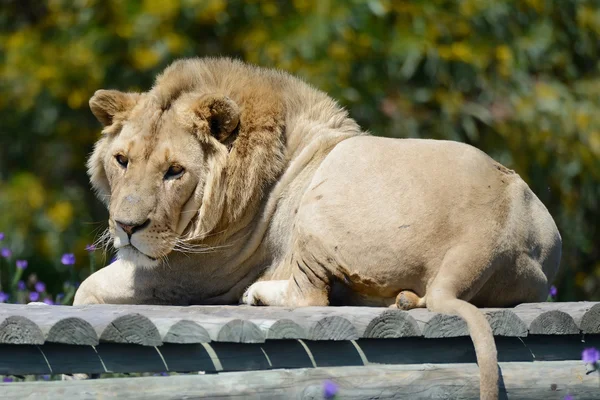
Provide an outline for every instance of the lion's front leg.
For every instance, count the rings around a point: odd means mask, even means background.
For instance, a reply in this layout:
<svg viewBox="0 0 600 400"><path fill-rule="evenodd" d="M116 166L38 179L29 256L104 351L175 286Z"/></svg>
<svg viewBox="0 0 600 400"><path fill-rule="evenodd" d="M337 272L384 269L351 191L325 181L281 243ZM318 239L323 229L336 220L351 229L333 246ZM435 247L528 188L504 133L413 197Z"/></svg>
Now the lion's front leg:
<svg viewBox="0 0 600 400"><path fill-rule="evenodd" d="M241 300L241 303L249 305L258 305L283 306L287 305L287 300L288 280L274 280L270 281L262 281L252 284L244 293Z"/></svg>
<svg viewBox="0 0 600 400"><path fill-rule="evenodd" d="M113 263L97 271L82 282L75 295L73 305L98 304L139 304L140 292L135 286L135 268L129 263L118 260Z"/></svg>
<svg viewBox="0 0 600 400"><path fill-rule="evenodd" d="M295 307L310 306L329 306L330 278L331 274L325 269L325 264L318 262L308 263L300 257L295 257L292 262L291 275L290 279L286 280L270 280L256 282L249 287L244 294L241 300L242 303L250 305L281 306ZM312 260L316 261L312 256Z"/></svg>

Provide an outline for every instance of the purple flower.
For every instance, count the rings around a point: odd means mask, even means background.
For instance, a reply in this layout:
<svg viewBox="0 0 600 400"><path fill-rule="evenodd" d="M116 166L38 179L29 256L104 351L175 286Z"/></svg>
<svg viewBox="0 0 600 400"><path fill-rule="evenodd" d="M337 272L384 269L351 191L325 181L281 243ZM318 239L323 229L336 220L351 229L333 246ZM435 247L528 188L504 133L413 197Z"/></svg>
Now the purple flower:
<svg viewBox="0 0 600 400"><path fill-rule="evenodd" d="M338 392L339 388L337 384L329 380L324 381L323 392L324 396L326 399L330 399L334 397Z"/></svg>
<svg viewBox="0 0 600 400"><path fill-rule="evenodd" d="M566 395L564 398L564 400L574 400L573 396L571 395Z"/></svg>
<svg viewBox="0 0 600 400"><path fill-rule="evenodd" d="M9 295L6 293L2 291L0 291L0 303L4 303L5 302L9 299Z"/></svg>
<svg viewBox="0 0 600 400"><path fill-rule="evenodd" d="M96 250L96 246L93 244L88 244L87 246L86 244L85 250L89 252L92 252Z"/></svg>
<svg viewBox="0 0 600 400"><path fill-rule="evenodd" d="M0 232L0 241L4 240L5 236L6 235L2 232Z"/></svg>
<svg viewBox="0 0 600 400"><path fill-rule="evenodd" d="M46 381L49 381L50 379L50 375L46 374L45 375L41 375L41 378Z"/></svg>
<svg viewBox="0 0 600 400"><path fill-rule="evenodd" d="M51 298L46 298L42 301L46 304L49 305L53 305L55 304L52 300Z"/></svg>
<svg viewBox="0 0 600 400"><path fill-rule="evenodd" d="M46 284L40 281L36 283L34 287L35 287L35 289L38 293L42 293L46 291Z"/></svg>
<svg viewBox="0 0 600 400"><path fill-rule="evenodd" d="M3 257L8 259L9 258L12 256L12 253L10 249L8 248L2 248L0 251L0 255Z"/></svg>
<svg viewBox="0 0 600 400"><path fill-rule="evenodd" d="M26 260L16 260L16 267L19 269L24 270L26 269L28 265L28 261Z"/></svg>
<svg viewBox="0 0 600 400"><path fill-rule="evenodd" d="M550 289L549 293L551 297L556 297L557 293L557 289L553 284L550 288Z"/></svg>
<svg viewBox="0 0 600 400"><path fill-rule="evenodd" d="M12 382L13 382L14 379L11 377L4 377L3 380L3 382L7 383Z"/></svg>
<svg viewBox="0 0 600 400"><path fill-rule="evenodd" d="M583 350L582 355L582 360L586 363L594 364L598 362L600 358L600 353L596 348L592 347L591 348L587 348Z"/></svg>
<svg viewBox="0 0 600 400"><path fill-rule="evenodd" d="M66 253L65 255L64 253L61 259L61 263L64 265L74 265L75 263L75 258L74 254L70 253Z"/></svg>
<svg viewBox="0 0 600 400"><path fill-rule="evenodd" d="M22 291L26 289L26 285L24 281L20 280L19 282L18 280L17 286L18 290Z"/></svg>
<svg viewBox="0 0 600 400"><path fill-rule="evenodd" d="M58 302L65 296L64 293L58 293L56 296L56 302Z"/></svg>
<svg viewBox="0 0 600 400"><path fill-rule="evenodd" d="M35 302L37 302L38 301L40 296L38 292L30 292L29 297L30 301Z"/></svg>

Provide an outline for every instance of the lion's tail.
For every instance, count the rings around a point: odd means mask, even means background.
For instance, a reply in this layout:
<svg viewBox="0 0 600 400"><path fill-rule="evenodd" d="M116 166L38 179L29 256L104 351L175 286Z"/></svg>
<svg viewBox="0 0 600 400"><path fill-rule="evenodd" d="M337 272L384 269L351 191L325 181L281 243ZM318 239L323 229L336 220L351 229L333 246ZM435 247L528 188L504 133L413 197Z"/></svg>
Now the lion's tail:
<svg viewBox="0 0 600 400"><path fill-rule="evenodd" d="M474 345L478 365L480 372L480 399L485 400L497 400L499 394L498 383L499 377L497 359L497 351L491 327L484 314L475 306L463 300L451 297L447 297L442 299L438 298L434 303L435 307L432 311L461 316L466 321L470 335Z"/></svg>

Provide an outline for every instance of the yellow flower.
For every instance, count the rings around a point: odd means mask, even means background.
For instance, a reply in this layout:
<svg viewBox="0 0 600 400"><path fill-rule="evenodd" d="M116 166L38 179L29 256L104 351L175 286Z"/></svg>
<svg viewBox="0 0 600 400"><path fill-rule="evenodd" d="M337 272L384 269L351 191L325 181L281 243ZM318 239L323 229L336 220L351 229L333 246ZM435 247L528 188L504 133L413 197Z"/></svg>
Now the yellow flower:
<svg viewBox="0 0 600 400"><path fill-rule="evenodd" d="M589 126L590 118L589 114L588 114L584 112L576 112L575 119L575 123L576 127L580 130L585 130Z"/></svg>
<svg viewBox="0 0 600 400"><path fill-rule="evenodd" d="M63 231L71 224L73 216L73 208L70 202L62 201L55 204L47 210L47 216L50 220L56 227L58 231Z"/></svg>
<svg viewBox="0 0 600 400"><path fill-rule="evenodd" d="M138 69L145 70L149 69L155 66L160 60L160 56L154 49L140 47L133 50L133 63Z"/></svg>
<svg viewBox="0 0 600 400"><path fill-rule="evenodd" d="M180 2L175 0L171 0L167 1L163 0L144 0L143 7L144 12L150 14L154 15L159 16L163 19L172 19L179 11L180 6Z"/></svg>

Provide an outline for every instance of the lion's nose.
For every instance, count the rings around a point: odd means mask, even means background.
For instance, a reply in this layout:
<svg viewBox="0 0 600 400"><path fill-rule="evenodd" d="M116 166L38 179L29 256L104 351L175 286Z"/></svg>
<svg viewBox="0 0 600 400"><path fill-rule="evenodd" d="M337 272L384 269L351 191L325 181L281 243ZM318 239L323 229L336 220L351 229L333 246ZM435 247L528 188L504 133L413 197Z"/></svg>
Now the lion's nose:
<svg viewBox="0 0 600 400"><path fill-rule="evenodd" d="M150 221L148 218L146 221L140 224L131 223L127 223L119 221L115 221L124 232L130 237L136 232L143 229L149 225Z"/></svg>

